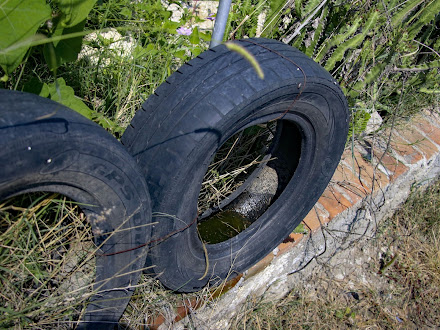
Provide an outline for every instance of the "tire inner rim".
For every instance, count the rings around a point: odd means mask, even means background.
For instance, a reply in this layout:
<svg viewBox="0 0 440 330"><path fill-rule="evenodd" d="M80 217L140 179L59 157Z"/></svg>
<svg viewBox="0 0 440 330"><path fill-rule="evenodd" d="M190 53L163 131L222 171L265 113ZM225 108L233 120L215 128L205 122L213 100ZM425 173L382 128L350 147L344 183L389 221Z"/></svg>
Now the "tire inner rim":
<svg viewBox="0 0 440 330"><path fill-rule="evenodd" d="M280 196L291 179L297 167L301 154L301 134L296 124L286 120L279 120L249 127L235 134L224 143L217 151L204 177L198 203L199 214L198 231L201 239L207 244L214 244L223 242L239 234L254 223L276 200Z"/></svg>

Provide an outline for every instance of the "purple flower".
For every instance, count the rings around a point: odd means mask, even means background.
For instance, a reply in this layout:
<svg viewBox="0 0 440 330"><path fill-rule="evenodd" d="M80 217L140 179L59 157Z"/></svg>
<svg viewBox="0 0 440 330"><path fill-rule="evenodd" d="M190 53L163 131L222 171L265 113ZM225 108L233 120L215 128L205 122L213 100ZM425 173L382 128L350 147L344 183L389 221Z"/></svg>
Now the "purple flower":
<svg viewBox="0 0 440 330"><path fill-rule="evenodd" d="M187 35L187 36L191 35L192 31L192 29L188 28L181 26L183 27L179 27L176 31L178 34L183 35Z"/></svg>
<svg viewBox="0 0 440 330"><path fill-rule="evenodd" d="M208 16L207 18L206 16L206 20L214 21L215 19L215 14L214 13L210 13Z"/></svg>

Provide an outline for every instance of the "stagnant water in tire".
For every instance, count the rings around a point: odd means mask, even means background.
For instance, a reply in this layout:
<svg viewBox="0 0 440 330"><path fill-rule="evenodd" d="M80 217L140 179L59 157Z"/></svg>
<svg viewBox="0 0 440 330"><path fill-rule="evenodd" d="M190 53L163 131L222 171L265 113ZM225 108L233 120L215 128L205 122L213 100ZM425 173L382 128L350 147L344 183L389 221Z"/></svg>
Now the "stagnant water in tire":
<svg viewBox="0 0 440 330"><path fill-rule="evenodd" d="M3 293L0 298L0 306L5 310L12 310L13 314L4 311L0 317L0 327L20 327L25 323L34 328L46 327L71 329L79 318L91 293L91 286L95 277L95 256L96 247L93 242L93 236L91 227L78 204L61 195L53 193L33 193L19 196L0 202L0 265L0 284Z"/></svg>
<svg viewBox="0 0 440 330"><path fill-rule="evenodd" d="M205 175L198 201L198 211L199 215L198 230L202 241L207 244L216 244L230 239L246 229L273 203L275 195L279 192L279 180L277 171L266 165L277 160L270 154L272 145L276 137L278 127L276 121L264 124L250 127L234 135L221 146L217 152Z"/></svg>

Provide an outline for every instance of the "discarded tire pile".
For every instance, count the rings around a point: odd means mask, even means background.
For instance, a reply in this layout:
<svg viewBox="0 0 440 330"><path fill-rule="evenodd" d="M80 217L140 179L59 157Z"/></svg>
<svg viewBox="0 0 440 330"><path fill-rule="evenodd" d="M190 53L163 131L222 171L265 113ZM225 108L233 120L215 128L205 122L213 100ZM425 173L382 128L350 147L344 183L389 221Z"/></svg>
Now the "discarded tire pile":
<svg viewBox="0 0 440 330"><path fill-rule="evenodd" d="M0 200L34 191L57 192L78 202L91 225L97 251L94 290L80 324L84 328L117 323L127 304L144 267L149 265L164 286L179 292L197 291L207 285L215 285L244 271L264 257L288 236L313 206L327 185L338 163L346 141L349 114L345 97L334 79L321 67L296 49L276 41L265 39L247 39L235 42L252 55L265 74L262 80L246 58L222 45L212 48L184 65L166 80L143 105L122 137L122 145L99 126L60 104L30 94L1 90L0 95L0 158L2 165L0 176ZM202 210L197 204L208 172L214 172L211 165L222 159L221 150L262 130L266 130L246 148L260 153L242 173L241 182L228 196L222 195ZM152 224L152 212L158 215Z"/></svg>

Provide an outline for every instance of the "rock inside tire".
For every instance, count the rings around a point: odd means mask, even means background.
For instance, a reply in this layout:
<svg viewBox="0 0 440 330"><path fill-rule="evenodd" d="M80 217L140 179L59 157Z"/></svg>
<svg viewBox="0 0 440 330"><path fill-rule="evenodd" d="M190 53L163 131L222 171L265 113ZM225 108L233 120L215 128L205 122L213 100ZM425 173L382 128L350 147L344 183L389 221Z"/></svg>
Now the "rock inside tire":
<svg viewBox="0 0 440 330"><path fill-rule="evenodd" d="M75 112L53 101L30 94L0 89L0 201L15 196L31 192L55 192L64 195L77 202L91 224L95 245L100 247L96 253L96 273L92 296L89 300L85 313L79 324L80 328L106 328L117 323L126 307L145 264L146 252L145 248L136 248L148 241L151 233L151 207L147 187L134 161L119 142L99 126Z"/></svg>
<svg viewBox="0 0 440 330"><path fill-rule="evenodd" d="M254 55L264 73L264 79L260 79L251 64L243 56L220 45L203 53L183 66L167 79L143 105L122 137L122 142L140 165L150 190L153 209L159 216L154 219L159 223L153 227L152 240L175 233L152 248L147 259L162 283L170 289L185 292L196 291L208 284L215 285L244 271L264 257L287 237L302 220L321 195L333 174L344 148L347 136L349 114L346 100L339 86L327 71L296 49L277 41L265 39L246 39L234 42ZM230 137L251 127L276 122L277 128L263 166L259 166L236 192L218 203L217 207L198 215L197 202L204 176L217 151ZM224 241L204 244L200 238L195 221L225 209L245 215L244 206L257 197L269 201L262 210L250 209L251 224L237 235ZM261 177L277 177L275 187L270 184L258 189Z"/></svg>

